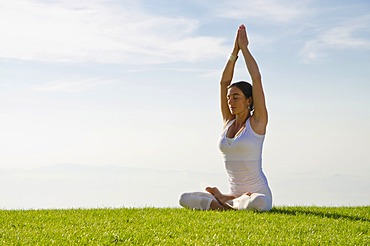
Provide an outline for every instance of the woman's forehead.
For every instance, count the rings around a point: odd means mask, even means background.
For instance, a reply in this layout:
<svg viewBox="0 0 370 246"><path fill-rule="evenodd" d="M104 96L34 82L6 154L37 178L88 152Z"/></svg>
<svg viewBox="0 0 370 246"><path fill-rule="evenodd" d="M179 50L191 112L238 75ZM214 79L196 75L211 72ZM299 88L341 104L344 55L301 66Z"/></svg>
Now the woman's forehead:
<svg viewBox="0 0 370 246"><path fill-rule="evenodd" d="M234 86L232 88L231 86L228 90L228 95L240 95L244 94L242 92L238 87Z"/></svg>

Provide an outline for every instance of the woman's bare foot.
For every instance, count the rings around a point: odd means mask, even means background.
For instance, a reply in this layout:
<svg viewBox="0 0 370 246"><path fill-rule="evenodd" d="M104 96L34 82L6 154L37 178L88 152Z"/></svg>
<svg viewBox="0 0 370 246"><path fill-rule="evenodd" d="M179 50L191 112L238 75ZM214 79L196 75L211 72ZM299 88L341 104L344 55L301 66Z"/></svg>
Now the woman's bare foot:
<svg viewBox="0 0 370 246"><path fill-rule="evenodd" d="M224 195L219 191L217 187L207 187L205 190L214 196L219 203L226 208L229 209L231 208L230 204L226 203L229 201L234 199L235 198L234 196Z"/></svg>
<svg viewBox="0 0 370 246"><path fill-rule="evenodd" d="M218 190L218 189L217 187L206 187L205 190L211 194L214 195L218 195L222 193Z"/></svg>

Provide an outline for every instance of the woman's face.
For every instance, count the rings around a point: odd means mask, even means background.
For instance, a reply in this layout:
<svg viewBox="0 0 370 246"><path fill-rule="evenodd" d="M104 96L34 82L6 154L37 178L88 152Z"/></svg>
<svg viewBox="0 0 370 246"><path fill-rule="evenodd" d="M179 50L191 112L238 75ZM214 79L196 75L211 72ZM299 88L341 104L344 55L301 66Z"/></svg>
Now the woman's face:
<svg viewBox="0 0 370 246"><path fill-rule="evenodd" d="M227 97L229 109L232 114L238 114L247 110L248 110L248 104L249 106L251 102L248 102L252 99L246 99L246 98L243 93L238 87L234 86L230 88L229 87Z"/></svg>

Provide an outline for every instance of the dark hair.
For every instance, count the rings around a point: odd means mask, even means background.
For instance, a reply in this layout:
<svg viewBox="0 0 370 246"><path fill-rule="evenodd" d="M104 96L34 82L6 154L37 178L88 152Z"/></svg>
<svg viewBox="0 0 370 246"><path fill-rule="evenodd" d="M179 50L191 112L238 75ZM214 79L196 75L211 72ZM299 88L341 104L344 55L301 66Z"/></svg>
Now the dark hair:
<svg viewBox="0 0 370 246"><path fill-rule="evenodd" d="M252 93L252 85L249 83L245 81L241 81L233 83L227 87L229 88L235 87L239 88L247 99L253 96ZM250 106L250 111L252 112L254 108L253 102L252 100L252 104Z"/></svg>

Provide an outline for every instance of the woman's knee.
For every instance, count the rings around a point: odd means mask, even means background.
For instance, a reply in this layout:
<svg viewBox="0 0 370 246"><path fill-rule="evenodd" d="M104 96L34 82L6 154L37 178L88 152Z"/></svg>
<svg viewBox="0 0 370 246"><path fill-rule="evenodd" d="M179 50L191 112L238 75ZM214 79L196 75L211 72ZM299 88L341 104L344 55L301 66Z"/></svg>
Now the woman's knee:
<svg viewBox="0 0 370 246"><path fill-rule="evenodd" d="M185 193L181 194L181 195L179 199L179 204L183 207L187 207L188 204L191 196L190 193Z"/></svg>
<svg viewBox="0 0 370 246"><path fill-rule="evenodd" d="M210 205L213 199L211 197L213 196L206 194L205 194L198 192L194 192L190 193L184 193L180 196L179 200L179 204L183 207L193 209L206 210L210 209Z"/></svg>
<svg viewBox="0 0 370 246"><path fill-rule="evenodd" d="M253 193L251 194L244 194L240 197L236 199L234 199L237 209L242 210L249 210L266 211L270 210L272 206L271 199L267 196L263 194L257 193Z"/></svg>
<svg viewBox="0 0 370 246"><path fill-rule="evenodd" d="M255 193L251 195L251 200L249 205L252 210L264 211L268 211L271 210L272 206L272 204L271 200L267 195Z"/></svg>

